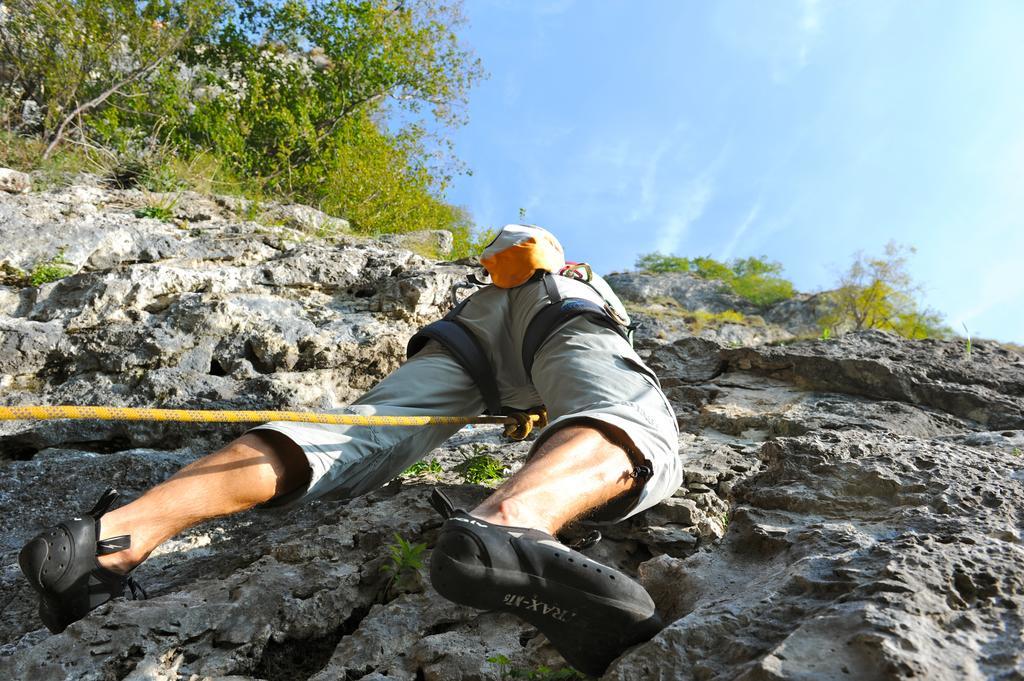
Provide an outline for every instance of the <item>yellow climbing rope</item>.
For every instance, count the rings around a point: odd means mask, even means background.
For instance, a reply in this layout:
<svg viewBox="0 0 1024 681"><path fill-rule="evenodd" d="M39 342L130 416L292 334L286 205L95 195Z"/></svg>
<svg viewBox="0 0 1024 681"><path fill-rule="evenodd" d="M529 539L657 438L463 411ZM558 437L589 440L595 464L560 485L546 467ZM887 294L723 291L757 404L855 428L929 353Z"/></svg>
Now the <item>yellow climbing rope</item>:
<svg viewBox="0 0 1024 681"><path fill-rule="evenodd" d="M0 420L92 419L96 420L198 422L206 423L286 421L365 426L411 426L489 424L505 425L505 435L516 440L525 439L535 427L544 427L548 421L544 412L518 413L508 416L408 416L347 414L312 412L255 410L251 411L227 410L160 409L93 406L26 406L0 406Z"/></svg>

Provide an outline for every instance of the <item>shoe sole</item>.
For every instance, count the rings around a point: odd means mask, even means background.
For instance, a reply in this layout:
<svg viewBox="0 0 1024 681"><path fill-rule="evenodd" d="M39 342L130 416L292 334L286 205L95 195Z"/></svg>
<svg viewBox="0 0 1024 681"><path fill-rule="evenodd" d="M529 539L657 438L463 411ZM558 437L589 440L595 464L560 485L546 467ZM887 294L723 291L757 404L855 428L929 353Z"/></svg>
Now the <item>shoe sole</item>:
<svg viewBox="0 0 1024 681"><path fill-rule="evenodd" d="M431 559L431 580L440 594L452 601L478 609L504 612L517 616L537 628L574 668L592 675L600 675L614 659L631 646L650 639L662 628L659 616L645 608L639 609L629 602L603 597L566 584L523 572L491 568L476 562L468 563L451 558L442 551L435 551Z"/></svg>

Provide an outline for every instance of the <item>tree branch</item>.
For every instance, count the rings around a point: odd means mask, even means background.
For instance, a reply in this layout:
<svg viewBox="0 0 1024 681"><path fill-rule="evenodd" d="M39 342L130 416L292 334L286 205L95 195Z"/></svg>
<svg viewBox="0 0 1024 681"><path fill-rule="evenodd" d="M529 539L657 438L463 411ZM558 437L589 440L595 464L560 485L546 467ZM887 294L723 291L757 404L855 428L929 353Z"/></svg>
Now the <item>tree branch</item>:
<svg viewBox="0 0 1024 681"><path fill-rule="evenodd" d="M317 136L315 143L319 144L331 134L332 134L339 124L358 109L375 103L387 97L390 91L386 90L362 98L346 107L342 111L327 127L323 132Z"/></svg>
<svg viewBox="0 0 1024 681"><path fill-rule="evenodd" d="M44 160L48 158L54 149L62 140L67 126L80 115L99 106L126 85L139 79L154 70L183 44L184 37L169 45L163 52L147 65L138 67L132 71L124 78L92 99L78 106L63 119L42 156Z"/></svg>

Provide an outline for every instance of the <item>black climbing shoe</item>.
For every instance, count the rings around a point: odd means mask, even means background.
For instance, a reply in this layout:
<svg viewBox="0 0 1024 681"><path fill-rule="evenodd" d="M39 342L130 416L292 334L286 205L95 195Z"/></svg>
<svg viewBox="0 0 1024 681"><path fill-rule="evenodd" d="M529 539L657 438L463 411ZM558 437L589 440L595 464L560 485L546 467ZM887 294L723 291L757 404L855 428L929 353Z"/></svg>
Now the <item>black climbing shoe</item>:
<svg viewBox="0 0 1024 681"><path fill-rule="evenodd" d="M642 586L621 572L591 560L562 544L551 535L534 529L498 526L473 517L462 511L454 511L442 527L431 561L430 574L434 587L445 598L464 605L514 614L539 629L566 660L576 669L594 676L602 674L610 663L629 647L651 638L663 627L652 600Z"/></svg>
<svg viewBox="0 0 1024 681"><path fill-rule="evenodd" d="M129 576L116 573L100 566L96 557L126 549L130 546L130 536L124 535L98 541L99 521L119 495L114 489L107 489L85 517L73 518L39 534L24 546L19 555L19 565L30 584L40 595L39 615L47 628L54 633L60 633L68 626L109 600L123 595L126 587L130 590L132 598L145 597L145 591Z"/></svg>

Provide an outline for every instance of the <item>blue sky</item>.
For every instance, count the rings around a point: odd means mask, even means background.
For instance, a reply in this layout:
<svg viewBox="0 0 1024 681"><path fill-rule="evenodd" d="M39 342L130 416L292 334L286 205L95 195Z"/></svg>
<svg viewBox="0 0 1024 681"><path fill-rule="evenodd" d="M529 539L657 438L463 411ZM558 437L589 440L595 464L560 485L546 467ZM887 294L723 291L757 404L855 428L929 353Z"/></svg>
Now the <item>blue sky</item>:
<svg viewBox="0 0 1024 681"><path fill-rule="evenodd" d="M521 207L529 220L557 233L571 259L588 260L601 273L631 268L638 254L653 251L724 258L765 255L784 264L786 275L805 292L829 288L857 250L880 254L889 240L915 246L908 269L925 291L923 299L959 331L964 322L974 336L1024 342L1024 2L895 2L807 0L759 2L544 0L467 0L464 36L492 76L470 94L469 124L453 133L457 154L473 171L456 179L447 198L470 209L478 224L493 226L516 221Z"/></svg>

